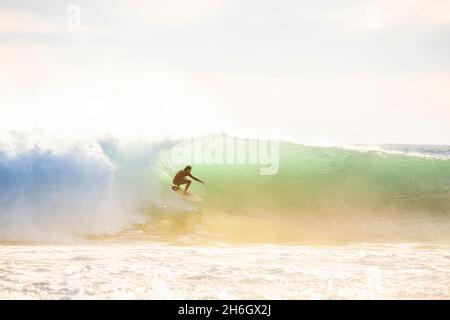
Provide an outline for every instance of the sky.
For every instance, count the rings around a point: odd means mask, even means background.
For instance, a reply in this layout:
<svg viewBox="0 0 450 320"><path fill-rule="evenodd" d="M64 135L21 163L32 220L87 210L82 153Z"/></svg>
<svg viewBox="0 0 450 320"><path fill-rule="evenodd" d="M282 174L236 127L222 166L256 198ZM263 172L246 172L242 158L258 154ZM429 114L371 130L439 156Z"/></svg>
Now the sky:
<svg viewBox="0 0 450 320"><path fill-rule="evenodd" d="M37 130L60 136L97 136L110 134L129 139L186 136L220 133L250 137L278 138L313 144L374 144L383 143L450 144L450 0L340 0L332 1L270 0L158 0L69 0L0 0L0 130L27 132Z"/></svg>

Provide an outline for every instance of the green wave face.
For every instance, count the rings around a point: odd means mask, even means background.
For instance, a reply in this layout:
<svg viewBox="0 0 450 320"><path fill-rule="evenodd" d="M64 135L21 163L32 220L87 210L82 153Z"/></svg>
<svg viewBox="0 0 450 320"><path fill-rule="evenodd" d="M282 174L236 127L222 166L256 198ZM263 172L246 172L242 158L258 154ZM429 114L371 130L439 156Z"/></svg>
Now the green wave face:
<svg viewBox="0 0 450 320"><path fill-rule="evenodd" d="M208 182L207 193L203 194L211 204L231 212L238 208L249 214L253 209L272 213L276 208L284 213L303 214L310 210L324 210L331 213L339 213L346 209L364 209L378 212L383 209L411 210L438 213L446 213L450 211L450 161L388 154L367 153L327 148L314 148L288 144L282 144L280 152L280 167L277 175L265 176L259 175L259 167L246 165L200 165L195 168L196 174L205 178ZM231 209L229 203L235 203ZM330 209L329 204L334 204ZM200 188L198 192L203 193Z"/></svg>
<svg viewBox="0 0 450 320"><path fill-rule="evenodd" d="M335 148L311 147L289 143L281 143L279 149L279 171L274 175L260 175L260 165L193 164L193 174L207 182L205 187L194 182L191 190L205 199L199 209L199 217L184 218L189 230L197 229L221 239L236 241L274 241L288 242L318 240L316 241L390 240L394 238L407 241L433 240L448 241L450 202L450 160L374 152L362 152ZM167 172L166 183L177 167L169 162L169 153L161 153L159 170ZM173 219L169 214L163 219Z"/></svg>

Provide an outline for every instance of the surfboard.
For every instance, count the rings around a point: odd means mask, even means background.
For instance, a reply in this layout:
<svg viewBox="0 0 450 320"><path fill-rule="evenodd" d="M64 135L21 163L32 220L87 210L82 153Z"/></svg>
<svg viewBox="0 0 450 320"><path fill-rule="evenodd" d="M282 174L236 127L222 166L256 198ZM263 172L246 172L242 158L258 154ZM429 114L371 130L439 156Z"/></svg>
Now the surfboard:
<svg viewBox="0 0 450 320"><path fill-rule="evenodd" d="M172 190L178 194L178 196L185 200L192 202L202 202L203 200L198 196L190 192L185 193L183 189L182 188L177 190Z"/></svg>

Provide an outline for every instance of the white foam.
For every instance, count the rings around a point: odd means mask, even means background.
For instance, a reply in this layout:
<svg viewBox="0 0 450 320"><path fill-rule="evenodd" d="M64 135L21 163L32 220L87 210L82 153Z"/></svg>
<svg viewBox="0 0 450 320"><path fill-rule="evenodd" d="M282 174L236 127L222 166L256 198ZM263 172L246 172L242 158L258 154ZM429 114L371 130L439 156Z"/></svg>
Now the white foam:
<svg viewBox="0 0 450 320"><path fill-rule="evenodd" d="M96 141L76 141L50 145L43 140L39 141L32 137L21 135L12 135L9 140L1 140L0 153L0 240L64 240L79 234L88 234L118 231L132 222L132 217L114 192L113 184L115 172L115 167L105 155Z"/></svg>

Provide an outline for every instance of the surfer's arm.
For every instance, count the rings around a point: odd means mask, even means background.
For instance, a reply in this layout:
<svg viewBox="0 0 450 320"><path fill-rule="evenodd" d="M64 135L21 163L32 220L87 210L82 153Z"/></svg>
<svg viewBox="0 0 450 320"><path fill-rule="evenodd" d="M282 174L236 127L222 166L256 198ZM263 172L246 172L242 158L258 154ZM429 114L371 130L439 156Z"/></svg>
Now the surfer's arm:
<svg viewBox="0 0 450 320"><path fill-rule="evenodd" d="M204 184L205 183L201 180L197 178L190 174L188 176L194 180Z"/></svg>

